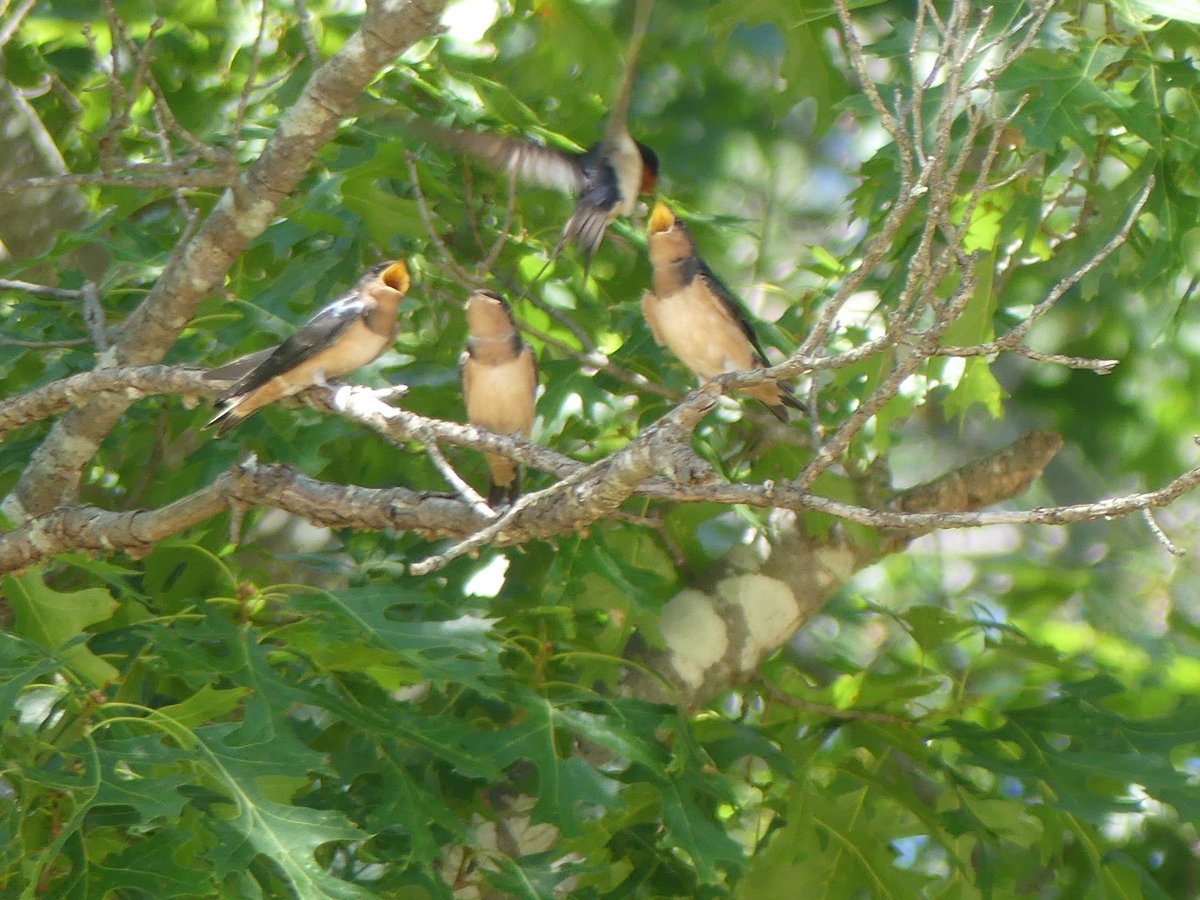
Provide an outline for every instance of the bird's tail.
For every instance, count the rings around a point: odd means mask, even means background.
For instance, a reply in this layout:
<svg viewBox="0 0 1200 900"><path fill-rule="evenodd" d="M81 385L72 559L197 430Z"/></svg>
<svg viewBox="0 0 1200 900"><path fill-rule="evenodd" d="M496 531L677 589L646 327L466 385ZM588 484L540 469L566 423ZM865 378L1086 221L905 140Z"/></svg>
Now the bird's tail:
<svg viewBox="0 0 1200 900"><path fill-rule="evenodd" d="M520 497L520 478L519 473L509 484L505 485L489 482L488 505L495 509L501 506L512 505Z"/></svg>
<svg viewBox="0 0 1200 900"><path fill-rule="evenodd" d="M772 414L783 423L787 423L790 418L788 408L796 410L803 414L808 412L806 405L796 397L794 393L786 386L781 384L775 384L776 396L770 399L762 397L757 397Z"/></svg>
<svg viewBox="0 0 1200 900"><path fill-rule="evenodd" d="M278 346L271 346L242 356L220 366L206 370L202 377L207 381L214 381L234 383L238 382L248 373L258 366L276 350Z"/></svg>
<svg viewBox="0 0 1200 900"><path fill-rule="evenodd" d="M572 240L577 243L583 256L585 279L590 269L590 264L604 237L609 220L608 210L581 202L577 206L566 226L561 244Z"/></svg>
<svg viewBox="0 0 1200 900"><path fill-rule="evenodd" d="M490 472L487 500L489 505L494 509L504 505L510 505L516 501L520 494L521 482L521 472L515 462L504 457L487 454L487 460Z"/></svg>
<svg viewBox="0 0 1200 900"><path fill-rule="evenodd" d="M207 428L216 426L216 436L222 436L246 417L246 415L238 414L238 398L230 399L223 398L216 401L217 413L202 427Z"/></svg>

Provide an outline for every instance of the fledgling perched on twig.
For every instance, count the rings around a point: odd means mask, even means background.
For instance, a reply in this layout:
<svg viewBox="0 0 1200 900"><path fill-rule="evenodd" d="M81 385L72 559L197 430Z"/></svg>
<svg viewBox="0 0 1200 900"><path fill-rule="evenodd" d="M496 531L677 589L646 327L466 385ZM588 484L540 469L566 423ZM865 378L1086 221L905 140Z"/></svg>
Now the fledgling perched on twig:
<svg viewBox="0 0 1200 900"><path fill-rule="evenodd" d="M210 379L219 373L239 379L217 399L218 412L204 427L216 425L219 436L265 405L351 371L376 359L393 343L398 329L397 310L410 285L409 273L403 260L376 264L345 294L323 308L290 337L273 350L259 352L232 362L209 373Z"/></svg>
<svg viewBox="0 0 1200 900"><path fill-rule="evenodd" d="M661 201L655 206L648 225L648 244L653 273L653 291L645 292L641 301L642 311L657 343L666 346L698 377L708 379L727 372L757 369L767 367L765 354L740 304L699 256L690 232ZM782 422L788 421L788 407L804 412L804 406L786 386L773 382L740 389L764 404Z"/></svg>
<svg viewBox="0 0 1200 900"><path fill-rule="evenodd" d="M468 333L467 346L460 358L459 371L468 421L473 425L500 434L513 434L529 437L532 428L537 380L536 366L532 351L519 336L511 311L503 298L494 292L480 290L471 294L466 306ZM502 502L514 503L520 492L520 472L517 463L506 457L488 453L485 457L490 474L488 502L493 508Z"/></svg>

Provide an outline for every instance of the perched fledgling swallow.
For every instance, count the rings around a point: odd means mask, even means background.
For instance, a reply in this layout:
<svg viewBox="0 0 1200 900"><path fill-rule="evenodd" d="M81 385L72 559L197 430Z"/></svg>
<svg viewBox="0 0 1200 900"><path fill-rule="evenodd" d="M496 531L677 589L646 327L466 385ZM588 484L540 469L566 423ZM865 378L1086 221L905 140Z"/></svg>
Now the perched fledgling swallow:
<svg viewBox="0 0 1200 900"><path fill-rule="evenodd" d="M641 300L642 311L657 343L666 346L694 373L702 379L709 379L726 372L763 368L767 366L765 355L739 303L699 256L691 233L662 202L655 205L648 224L648 244L653 273L653 291L646 291ZM788 421L787 406L802 411L805 406L783 385L772 382L740 389L764 404L781 421Z"/></svg>
<svg viewBox="0 0 1200 900"><path fill-rule="evenodd" d="M468 336L466 348L460 357L459 372L468 421L473 425L500 434L530 435L534 414L534 401L537 384L536 364L531 349L521 338L507 303L498 293L480 290L471 294L466 306ZM488 504L494 507L503 502L514 502L520 491L520 473L517 464L509 458L493 454L484 454L490 474Z"/></svg>
<svg viewBox="0 0 1200 900"><path fill-rule="evenodd" d="M217 399L218 412L204 427L217 425L219 435L267 404L351 371L376 359L393 343L398 329L397 308L411 284L405 261L397 260L375 265L345 294L319 311L294 334L259 361L266 350L232 362L209 373L238 373L238 380ZM257 363L244 374L239 372L248 363Z"/></svg>
<svg viewBox="0 0 1200 900"><path fill-rule="evenodd" d="M556 256L564 242L575 241L582 250L585 274L609 224L619 216L633 214L639 194L652 193L658 180L659 160L653 150L632 138L627 127L627 116L637 61L654 0L638 0L624 73L601 140L582 152L567 152L514 138L448 129L422 122L414 123L418 131L453 148L476 157L524 181L576 194L576 206L565 227L562 240L551 257Z"/></svg>

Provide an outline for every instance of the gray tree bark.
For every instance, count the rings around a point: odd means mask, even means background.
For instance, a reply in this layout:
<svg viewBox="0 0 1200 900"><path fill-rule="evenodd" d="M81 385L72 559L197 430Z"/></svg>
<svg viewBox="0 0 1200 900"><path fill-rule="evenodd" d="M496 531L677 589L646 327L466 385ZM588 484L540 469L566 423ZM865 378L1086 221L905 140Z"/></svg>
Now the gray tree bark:
<svg viewBox="0 0 1200 900"><path fill-rule="evenodd" d="M0 193L0 262L25 260L36 256L48 249L60 233L81 227L90 219L85 199L78 186L58 184L11 194ZM33 109L10 82L0 79L0 183L32 178L66 174L68 169L56 144Z"/></svg>

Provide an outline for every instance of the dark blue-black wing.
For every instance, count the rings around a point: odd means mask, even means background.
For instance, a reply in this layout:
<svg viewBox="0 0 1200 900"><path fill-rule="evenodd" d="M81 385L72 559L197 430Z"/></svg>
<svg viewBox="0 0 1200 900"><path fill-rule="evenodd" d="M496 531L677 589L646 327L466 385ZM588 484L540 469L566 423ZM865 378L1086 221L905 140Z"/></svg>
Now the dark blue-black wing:
<svg viewBox="0 0 1200 900"><path fill-rule="evenodd" d="M581 247L587 265L600 245L614 208L621 200L617 174L604 156L600 144L595 144L580 158L580 168L584 178L584 186L580 193L575 209L565 231L566 238L574 241Z"/></svg>
<svg viewBox="0 0 1200 900"><path fill-rule="evenodd" d="M696 276L701 278L714 296L718 299L729 315L737 324L754 349L761 363L767 365L766 354L755 332L750 324L749 317L739 300L719 279L701 259L697 267Z"/></svg>
<svg viewBox="0 0 1200 900"><path fill-rule="evenodd" d="M278 347L262 362L222 394L218 402L249 392L294 368L334 343L350 325L364 316L369 311L370 303L356 296L337 300L325 307Z"/></svg>

